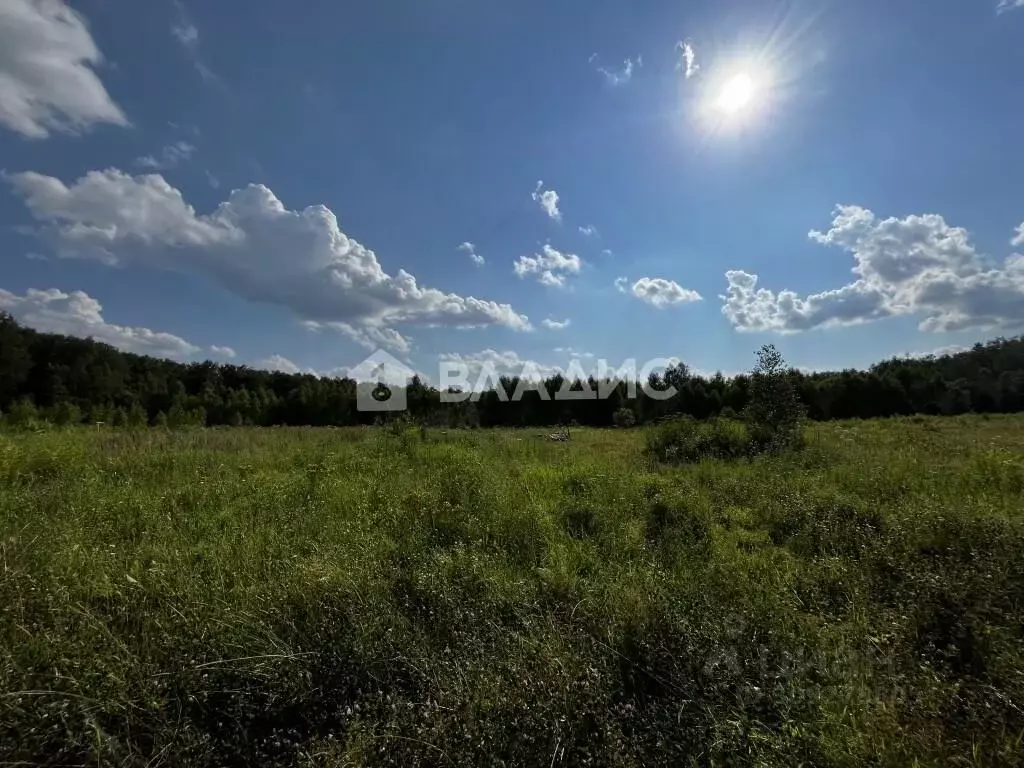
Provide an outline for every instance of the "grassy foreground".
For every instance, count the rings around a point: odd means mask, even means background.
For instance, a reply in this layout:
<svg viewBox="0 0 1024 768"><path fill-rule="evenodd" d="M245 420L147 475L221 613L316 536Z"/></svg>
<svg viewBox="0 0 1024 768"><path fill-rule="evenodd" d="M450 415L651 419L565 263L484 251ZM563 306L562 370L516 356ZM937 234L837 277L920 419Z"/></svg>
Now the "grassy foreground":
<svg viewBox="0 0 1024 768"><path fill-rule="evenodd" d="M1019 765L1024 744L1024 417L915 419L811 426L808 449L796 456L665 468L647 462L642 431L575 431L569 444L548 443L531 431L392 433L380 429L75 430L0 435L0 764L181 765L924 765Z"/></svg>

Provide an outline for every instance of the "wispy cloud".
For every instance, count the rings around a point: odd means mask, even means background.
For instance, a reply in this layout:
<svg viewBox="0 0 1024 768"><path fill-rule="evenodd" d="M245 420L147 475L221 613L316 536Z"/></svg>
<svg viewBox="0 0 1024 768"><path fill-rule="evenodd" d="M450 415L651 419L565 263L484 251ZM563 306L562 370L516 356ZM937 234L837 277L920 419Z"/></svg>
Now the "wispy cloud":
<svg viewBox="0 0 1024 768"><path fill-rule="evenodd" d="M547 318L542 321L542 325L549 329L556 330L561 330L566 328L571 325L571 320L567 318L567 319L560 321L551 318Z"/></svg>
<svg viewBox="0 0 1024 768"><path fill-rule="evenodd" d="M585 351L581 351L571 347L556 347L553 351L557 353L567 355L573 358L591 358L595 357L594 353Z"/></svg>
<svg viewBox="0 0 1024 768"><path fill-rule="evenodd" d="M175 0L174 4L178 12L178 20L171 26L171 34L180 44L205 83L224 87L223 80L207 66L201 54L200 45L200 33L188 10L180 0Z"/></svg>
<svg viewBox="0 0 1024 768"><path fill-rule="evenodd" d="M397 352L407 353L413 348L412 340L392 328L381 327L370 325L358 327L346 322L332 322L320 323L313 321L307 321L302 324L308 330L317 332L324 328L332 330L345 336L367 349L371 350L386 347Z"/></svg>
<svg viewBox="0 0 1024 768"><path fill-rule="evenodd" d="M598 67L598 71L603 75L607 83L612 86L618 86L629 82L632 78L635 69L642 67L643 63L641 54L634 59L626 58L623 62L622 67L617 69L604 67Z"/></svg>
<svg viewBox="0 0 1024 768"><path fill-rule="evenodd" d="M479 266L482 266L485 262L484 257L476 252L474 244L467 241L458 246L458 250L459 250L465 253L471 258L473 262Z"/></svg>
<svg viewBox="0 0 1024 768"><path fill-rule="evenodd" d="M997 12L1001 13L1021 8L1024 8L1024 0L1000 0L999 4L997 7Z"/></svg>
<svg viewBox="0 0 1024 768"><path fill-rule="evenodd" d="M690 79L699 71L700 67L696 62L696 52L692 44L688 41L679 41L676 45L676 50L680 52L680 58L676 66L677 71L683 72L686 79Z"/></svg>
<svg viewBox="0 0 1024 768"><path fill-rule="evenodd" d="M598 236L598 231L596 227L592 225L583 225L578 227L579 232L585 236L591 237L594 236Z"/></svg>
<svg viewBox="0 0 1024 768"><path fill-rule="evenodd" d="M187 48L193 48L198 46L199 39L199 35L197 27L189 22L172 25L171 33L181 44Z"/></svg>
<svg viewBox="0 0 1024 768"><path fill-rule="evenodd" d="M195 146L183 141L178 141L163 147L158 156L148 155L136 159L135 164L140 167L153 170L161 170L175 167L189 160L195 150Z"/></svg>

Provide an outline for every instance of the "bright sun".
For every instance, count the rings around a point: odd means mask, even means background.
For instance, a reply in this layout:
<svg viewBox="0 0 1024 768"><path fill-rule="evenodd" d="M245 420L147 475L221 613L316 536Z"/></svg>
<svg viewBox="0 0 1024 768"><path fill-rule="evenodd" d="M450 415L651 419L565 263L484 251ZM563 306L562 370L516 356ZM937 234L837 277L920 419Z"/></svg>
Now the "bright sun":
<svg viewBox="0 0 1024 768"><path fill-rule="evenodd" d="M752 78L747 73L741 73L734 76L725 83L717 99L717 106L723 112L731 114L738 112L748 105L754 96L755 84Z"/></svg>

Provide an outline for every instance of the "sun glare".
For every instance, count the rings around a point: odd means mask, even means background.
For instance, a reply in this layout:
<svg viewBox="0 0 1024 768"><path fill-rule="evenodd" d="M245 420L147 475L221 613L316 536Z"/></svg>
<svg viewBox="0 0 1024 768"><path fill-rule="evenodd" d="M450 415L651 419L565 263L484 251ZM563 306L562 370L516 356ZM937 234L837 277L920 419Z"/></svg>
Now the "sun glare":
<svg viewBox="0 0 1024 768"><path fill-rule="evenodd" d="M730 114L738 112L750 104L755 92L755 82L748 73L740 73L729 79L722 88L717 100L717 107L723 112Z"/></svg>

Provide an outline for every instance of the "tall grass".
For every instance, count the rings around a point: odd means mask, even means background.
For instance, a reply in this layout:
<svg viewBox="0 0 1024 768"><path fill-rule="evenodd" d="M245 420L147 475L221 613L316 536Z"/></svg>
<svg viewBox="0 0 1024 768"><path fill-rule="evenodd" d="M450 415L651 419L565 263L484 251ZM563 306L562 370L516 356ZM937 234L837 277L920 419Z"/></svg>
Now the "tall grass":
<svg viewBox="0 0 1024 768"><path fill-rule="evenodd" d="M642 430L573 431L571 443L551 443L528 431L436 431L356 429L119 430L83 428L0 435L0 762L63 765L779 765L1011 765L1024 753L1024 519L1024 419L959 417L813 425L805 451L732 463L708 458L690 466L667 466L648 457Z"/></svg>

